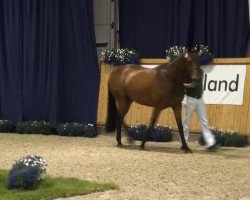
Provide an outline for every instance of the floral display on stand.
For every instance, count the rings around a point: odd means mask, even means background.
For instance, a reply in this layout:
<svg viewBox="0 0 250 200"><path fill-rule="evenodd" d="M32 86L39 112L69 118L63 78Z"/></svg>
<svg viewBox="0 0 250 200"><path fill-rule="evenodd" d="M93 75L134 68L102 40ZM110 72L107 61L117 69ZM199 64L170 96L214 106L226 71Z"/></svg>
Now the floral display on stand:
<svg viewBox="0 0 250 200"><path fill-rule="evenodd" d="M63 124L59 124L57 128L58 135L65 136L74 136L91 137L96 137L97 135L96 127L92 124L73 123L72 123L61 123Z"/></svg>
<svg viewBox="0 0 250 200"><path fill-rule="evenodd" d="M124 49L107 49L102 52L102 53L104 60L105 63L110 64L116 65L133 64L139 64L140 60L140 53L134 50Z"/></svg>
<svg viewBox="0 0 250 200"><path fill-rule="evenodd" d="M198 50L199 56L200 54L200 59L201 65L205 65L209 63L213 58L213 57L208 47L209 46L207 46L200 44L201 45L196 45L192 48ZM166 49L166 57L170 62L172 61L181 54L188 50L187 49L187 48L183 46L172 46L174 47L170 47L167 51Z"/></svg>
<svg viewBox="0 0 250 200"><path fill-rule="evenodd" d="M172 141L172 132L170 127L166 127L160 126L157 125L152 128L151 126L151 128L146 125L143 124L143 125L134 126L128 129L128 136L134 140L144 141L143 140L145 136L146 141L164 142L168 142Z"/></svg>

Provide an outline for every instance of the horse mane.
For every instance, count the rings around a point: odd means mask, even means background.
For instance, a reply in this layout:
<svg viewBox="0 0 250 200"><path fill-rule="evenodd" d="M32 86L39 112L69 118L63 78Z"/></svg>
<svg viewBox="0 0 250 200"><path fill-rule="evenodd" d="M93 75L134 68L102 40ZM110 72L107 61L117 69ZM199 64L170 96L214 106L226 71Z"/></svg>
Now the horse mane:
<svg viewBox="0 0 250 200"><path fill-rule="evenodd" d="M187 70L185 62L186 62L186 58L184 58L184 54L188 52L183 52L185 53L180 54L177 58L170 62L161 64L155 68L160 74L168 79L170 79L176 84L177 84L176 86L180 84L183 85L183 82L186 80Z"/></svg>
<svg viewBox="0 0 250 200"><path fill-rule="evenodd" d="M188 52L184 52L182 53L177 57L173 60L166 63L161 64L158 66L157 67L157 68L162 69L166 69L172 66L175 67L176 63L177 64L181 61L185 61L184 54ZM184 64L179 66L181 66L181 67L185 66ZM183 60L179 60L181 59L183 58Z"/></svg>

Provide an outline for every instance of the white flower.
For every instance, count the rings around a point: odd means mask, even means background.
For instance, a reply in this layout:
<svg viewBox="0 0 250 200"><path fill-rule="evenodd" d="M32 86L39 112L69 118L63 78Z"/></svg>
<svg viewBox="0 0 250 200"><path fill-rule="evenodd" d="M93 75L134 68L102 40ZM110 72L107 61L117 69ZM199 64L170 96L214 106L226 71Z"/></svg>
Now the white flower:
<svg viewBox="0 0 250 200"><path fill-rule="evenodd" d="M167 51L166 49L166 58L171 61L173 60L182 53L186 51L187 49L187 48L182 46L178 47L176 46L172 46L174 47L170 47ZM211 54L209 51L207 46L203 45L197 45L193 48L197 50L199 47L199 52L198 52L200 56L206 54L212 55Z"/></svg>

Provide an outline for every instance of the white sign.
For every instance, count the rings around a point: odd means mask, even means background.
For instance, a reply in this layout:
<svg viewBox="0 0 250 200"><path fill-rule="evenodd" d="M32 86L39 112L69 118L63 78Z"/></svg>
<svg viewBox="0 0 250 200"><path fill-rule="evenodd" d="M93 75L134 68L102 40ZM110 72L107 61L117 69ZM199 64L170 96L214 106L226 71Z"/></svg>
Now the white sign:
<svg viewBox="0 0 250 200"><path fill-rule="evenodd" d="M243 103L244 86L245 80L246 69L246 65L210 65L203 67L204 75L203 83L204 91L203 97L206 104L225 104L242 105Z"/></svg>
<svg viewBox="0 0 250 200"><path fill-rule="evenodd" d="M206 104L223 104L242 105L243 103L244 86L245 80L246 69L246 65L209 65L207 66L202 66L204 73L204 77L203 82L204 92L203 97ZM143 67L152 68L156 67L158 65L143 65Z"/></svg>

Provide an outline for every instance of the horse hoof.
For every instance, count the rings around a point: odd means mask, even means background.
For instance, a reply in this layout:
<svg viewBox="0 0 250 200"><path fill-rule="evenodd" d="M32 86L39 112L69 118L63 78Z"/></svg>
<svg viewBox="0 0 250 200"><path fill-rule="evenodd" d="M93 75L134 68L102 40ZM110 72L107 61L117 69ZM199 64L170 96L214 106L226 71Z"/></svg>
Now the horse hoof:
<svg viewBox="0 0 250 200"><path fill-rule="evenodd" d="M127 140L129 144L134 144L134 139L130 137L129 136Z"/></svg>
<svg viewBox="0 0 250 200"><path fill-rule="evenodd" d="M187 148L189 149L185 149L185 153L189 153L192 154L193 153L191 149Z"/></svg>
<svg viewBox="0 0 250 200"><path fill-rule="evenodd" d="M145 146L144 145L140 145L140 150L145 150Z"/></svg>
<svg viewBox="0 0 250 200"><path fill-rule="evenodd" d="M124 145L122 143L118 143L117 146L118 147L120 148Z"/></svg>
<svg viewBox="0 0 250 200"><path fill-rule="evenodd" d="M188 153L192 154L192 150L187 147L181 146L181 150L184 150L186 152L184 153Z"/></svg>

